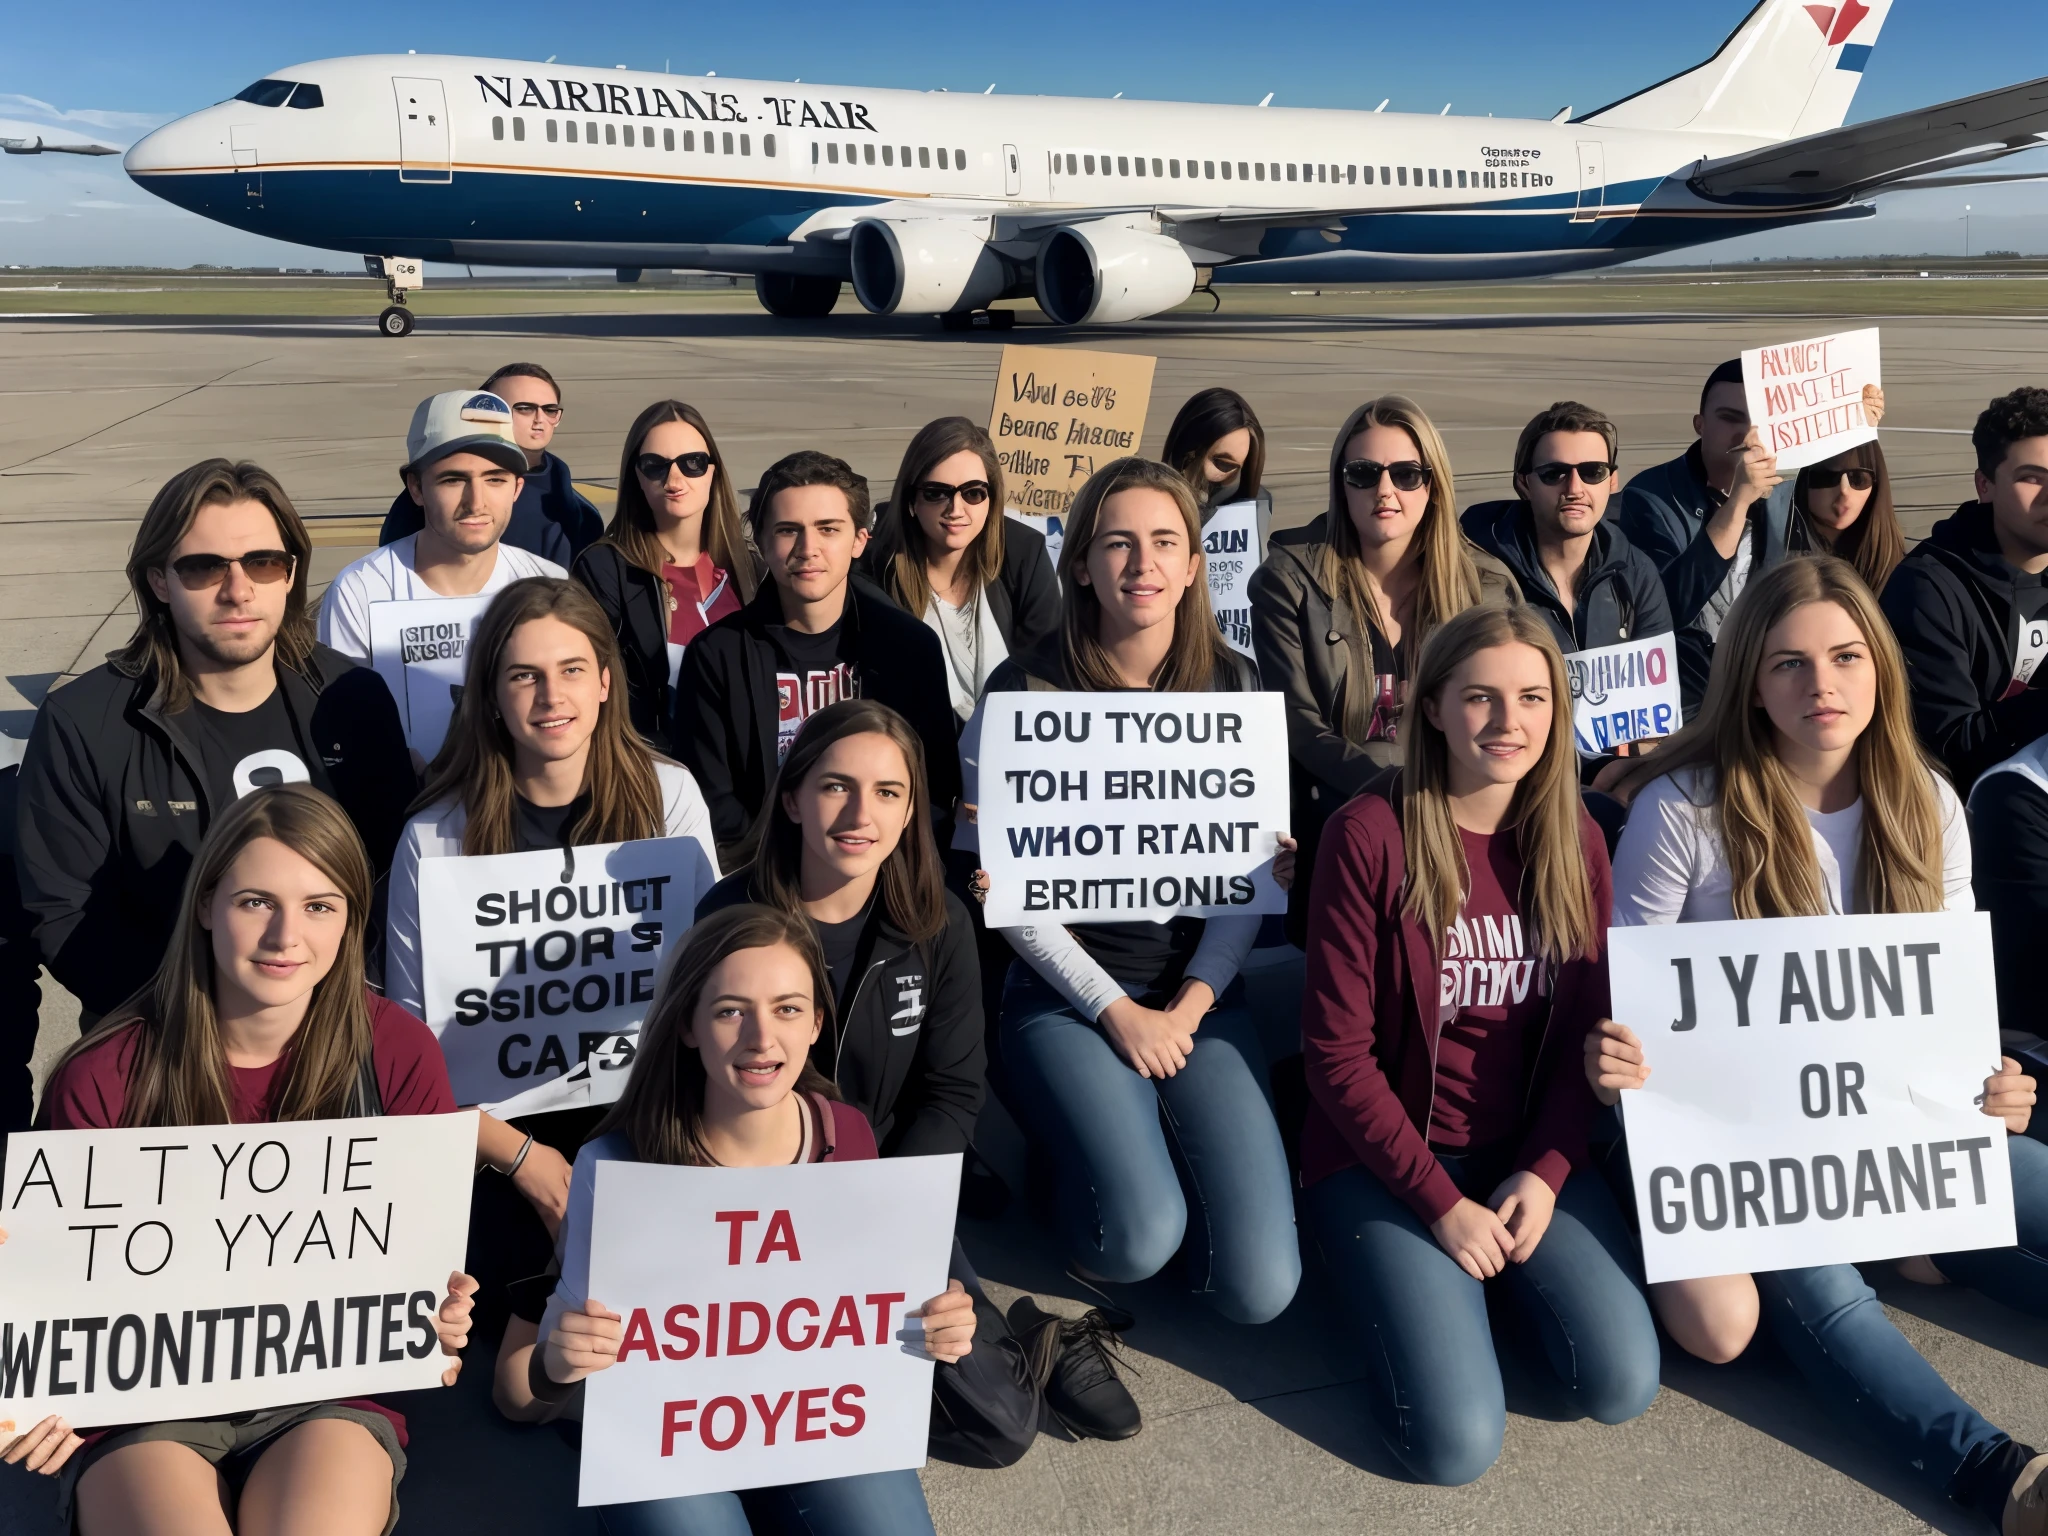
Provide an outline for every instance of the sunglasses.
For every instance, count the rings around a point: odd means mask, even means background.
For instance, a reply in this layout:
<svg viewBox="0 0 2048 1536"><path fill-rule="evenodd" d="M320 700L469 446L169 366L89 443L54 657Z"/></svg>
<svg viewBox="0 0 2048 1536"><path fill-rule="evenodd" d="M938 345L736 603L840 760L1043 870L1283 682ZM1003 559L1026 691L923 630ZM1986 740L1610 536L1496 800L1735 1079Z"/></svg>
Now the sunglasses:
<svg viewBox="0 0 2048 1536"><path fill-rule="evenodd" d="M963 483L957 486L935 481L926 481L917 487L916 496L919 503L930 506L942 506L950 504L956 497L967 506L979 506L988 500L992 490L987 482L978 480Z"/></svg>
<svg viewBox="0 0 2048 1536"><path fill-rule="evenodd" d="M651 453L642 453L635 458L635 469L641 477L653 483L666 483L671 466L680 470L685 477L691 479L701 478L712 468L715 462L711 455L705 452L692 452L672 457L666 457Z"/></svg>
<svg viewBox="0 0 2048 1536"><path fill-rule="evenodd" d="M517 414L524 416L540 415L552 420L557 419L563 414L563 407L558 403L515 402L510 407Z"/></svg>
<svg viewBox="0 0 2048 1536"><path fill-rule="evenodd" d="M1874 486L1876 479L1874 471L1864 468L1817 468L1806 471L1808 486L1815 489L1833 489L1839 487L1845 480L1850 487L1859 491L1867 491Z"/></svg>
<svg viewBox="0 0 2048 1536"><path fill-rule="evenodd" d="M1609 462L1591 461L1574 464L1554 461L1535 466L1528 472L1537 480L1548 487L1563 484L1574 471L1585 485L1600 485L1618 470L1618 466Z"/></svg>
<svg viewBox="0 0 2048 1536"><path fill-rule="evenodd" d="M187 590L197 592L217 587L225 580L231 566L238 566L252 583L267 585L289 580L295 571L295 558L284 550L254 550L237 557L197 553L187 555L170 562L170 570Z"/></svg>
<svg viewBox="0 0 2048 1536"><path fill-rule="evenodd" d="M1344 483L1351 488L1363 490L1376 490L1383 476L1390 479L1395 489L1406 492L1418 491L1432 479L1430 468L1419 461L1409 460L1386 464L1363 459L1346 462L1342 467L1341 473Z"/></svg>

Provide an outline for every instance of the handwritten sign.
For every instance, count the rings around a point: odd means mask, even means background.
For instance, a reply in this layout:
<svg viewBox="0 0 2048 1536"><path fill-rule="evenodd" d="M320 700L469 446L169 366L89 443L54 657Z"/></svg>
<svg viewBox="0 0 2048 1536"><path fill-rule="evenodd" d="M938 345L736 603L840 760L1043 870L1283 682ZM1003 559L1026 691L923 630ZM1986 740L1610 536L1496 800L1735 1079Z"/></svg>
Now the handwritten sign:
<svg viewBox="0 0 2048 1536"><path fill-rule="evenodd" d="M1680 688L1673 635L1669 633L1566 654L1564 658L1571 690L1575 739L1580 754L1591 757L1607 754L1622 744L1669 735L1682 724Z"/></svg>
<svg viewBox="0 0 2048 1536"><path fill-rule="evenodd" d="M432 1323L451 1272L462 1269L476 1149L477 1116L467 1113L222 1126L16 1132L9 1140L0 1207L0 1435L57 1412L79 1427L210 1417L287 1404L438 1386L445 1365Z"/></svg>
<svg viewBox="0 0 2048 1536"><path fill-rule="evenodd" d="M1253 656L1249 581L1265 555L1259 544L1256 502L1247 501L1216 507L1202 532L1204 560L1212 608L1220 632L1231 647L1247 657Z"/></svg>
<svg viewBox="0 0 2048 1536"><path fill-rule="evenodd" d="M921 1322L903 1315L945 1289L960 1166L959 1154L727 1170L609 1161L597 1163L588 1294L626 1319L617 1363L587 1378L579 1503L588 1506L820 1480L924 1465L928 1437L932 1362L924 1352Z"/></svg>
<svg viewBox="0 0 2048 1536"><path fill-rule="evenodd" d="M1283 912L1287 899L1270 875L1277 839L1289 826L1289 781L1283 703L1278 693L1023 692L990 696L984 705L979 764L979 837L983 867L991 877L985 920L993 928L1040 921L1080 924Z"/></svg>
<svg viewBox="0 0 2048 1536"><path fill-rule="evenodd" d="M1623 1095L1624 1118L1648 1280L1657 1281L2013 1245L2015 1230L2006 1128L1974 1104L2000 1057L1989 920L1983 913L1942 912L1721 922L1610 929L1609 963L1616 1014L1641 1038L1652 1073L1645 1087Z"/></svg>
<svg viewBox="0 0 2048 1536"><path fill-rule="evenodd" d="M1078 489L1096 469L1118 458L1139 453L1156 361L1152 356L1064 348L1008 345L1004 347L988 428L1003 468L1007 508L1032 518L1065 516Z"/></svg>
<svg viewBox="0 0 2048 1536"><path fill-rule="evenodd" d="M1870 328L1742 352L1741 356L1747 408L1764 446L1775 455L1780 471L1794 470L1818 463L1857 445L1876 440L1877 432L1864 415L1861 396L1865 385L1881 385L1879 330Z"/></svg>
<svg viewBox="0 0 2048 1536"><path fill-rule="evenodd" d="M408 746L430 761L440 750L463 686L471 628L490 604L491 595L385 601L368 605L372 667L383 677L399 707Z"/></svg>

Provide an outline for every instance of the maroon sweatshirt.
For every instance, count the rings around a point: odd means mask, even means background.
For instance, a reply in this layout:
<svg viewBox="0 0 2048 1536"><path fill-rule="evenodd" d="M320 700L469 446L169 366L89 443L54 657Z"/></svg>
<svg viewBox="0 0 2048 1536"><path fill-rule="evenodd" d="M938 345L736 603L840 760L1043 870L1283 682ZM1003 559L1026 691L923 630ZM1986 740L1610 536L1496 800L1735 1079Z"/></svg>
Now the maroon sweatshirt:
<svg viewBox="0 0 2048 1536"><path fill-rule="evenodd" d="M1399 814L1388 799L1368 789L1330 818L1315 865L1309 913L1303 1036L1310 1105L1302 1139L1303 1186L1361 1164L1408 1204L1426 1224L1440 1219L1462 1196L1428 1145L1440 1027L1438 944L1400 910L1406 863ZM1582 814L1581 830L1602 954L1565 963L1555 977L1550 1015L1521 1093L1525 1109L1514 1171L1532 1171L1555 1191L1585 1158L1588 1125L1596 1103L1582 1069L1583 1036L1610 1008L1603 939L1611 915L1612 881L1604 842L1592 819Z"/></svg>

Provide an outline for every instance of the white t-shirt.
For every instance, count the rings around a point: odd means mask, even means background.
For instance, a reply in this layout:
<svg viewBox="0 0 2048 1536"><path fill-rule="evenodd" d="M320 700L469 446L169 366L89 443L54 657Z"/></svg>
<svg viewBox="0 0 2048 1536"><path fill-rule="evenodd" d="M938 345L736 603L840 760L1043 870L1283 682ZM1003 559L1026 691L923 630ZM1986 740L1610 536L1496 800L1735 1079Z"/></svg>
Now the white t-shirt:
<svg viewBox="0 0 2048 1536"><path fill-rule="evenodd" d="M1732 882L1719 833L1710 772L1689 770L1655 778L1636 796L1613 860L1615 926L1733 920ZM1853 911L1863 806L1861 800L1836 813L1807 812L1828 912L1839 914ZM1943 881L1946 911L1974 910L1969 831L1960 801L1947 781L1936 774L1934 782L1943 831Z"/></svg>
<svg viewBox="0 0 2048 1536"><path fill-rule="evenodd" d="M318 619L318 640L361 663L371 660L369 605L383 601L429 599L445 596L429 587L417 572L414 562L418 533L379 548L346 566L334 579L321 600ZM522 578L537 576L564 578L569 573L562 567L527 551L501 542L496 548L496 563L479 593L487 596Z"/></svg>

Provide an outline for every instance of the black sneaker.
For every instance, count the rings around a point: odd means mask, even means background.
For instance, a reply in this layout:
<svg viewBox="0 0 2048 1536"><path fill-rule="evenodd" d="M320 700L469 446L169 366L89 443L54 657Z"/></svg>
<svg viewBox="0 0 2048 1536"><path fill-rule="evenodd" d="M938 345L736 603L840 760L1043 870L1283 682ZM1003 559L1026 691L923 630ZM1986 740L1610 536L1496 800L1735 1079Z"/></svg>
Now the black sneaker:
<svg viewBox="0 0 2048 1536"><path fill-rule="evenodd" d="M1065 1428L1076 1436L1111 1441L1129 1439L1143 1428L1139 1407L1118 1377L1120 1333L1135 1322L1129 1313L1096 1307L1077 1320L1064 1320L1044 1312L1028 1294L1013 1304L1007 1318L1043 1390L1046 1405Z"/></svg>
<svg viewBox="0 0 2048 1536"><path fill-rule="evenodd" d="M1002 1175L971 1146L967 1149L963 1162L958 1202L959 1214L971 1219L993 1220L1001 1216L1010 1201L1011 1192Z"/></svg>

